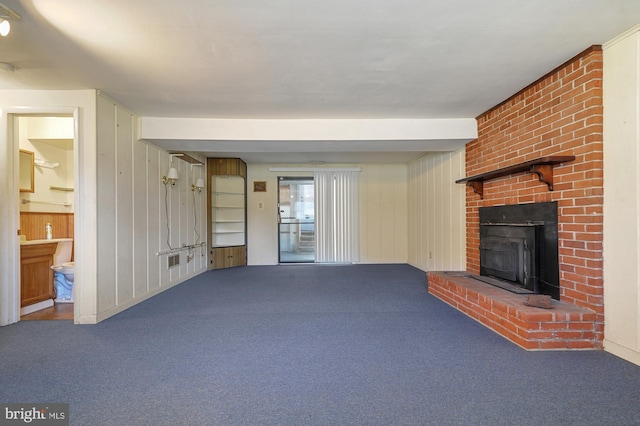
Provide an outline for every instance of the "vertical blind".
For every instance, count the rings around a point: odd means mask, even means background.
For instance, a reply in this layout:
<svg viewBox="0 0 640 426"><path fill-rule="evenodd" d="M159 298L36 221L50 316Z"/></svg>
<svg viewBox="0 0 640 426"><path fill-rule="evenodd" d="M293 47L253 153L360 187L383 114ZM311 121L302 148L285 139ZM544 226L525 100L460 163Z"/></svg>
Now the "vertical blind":
<svg viewBox="0 0 640 426"><path fill-rule="evenodd" d="M315 191L316 251L316 263L353 263L359 261L359 174L355 171L314 171Z"/></svg>

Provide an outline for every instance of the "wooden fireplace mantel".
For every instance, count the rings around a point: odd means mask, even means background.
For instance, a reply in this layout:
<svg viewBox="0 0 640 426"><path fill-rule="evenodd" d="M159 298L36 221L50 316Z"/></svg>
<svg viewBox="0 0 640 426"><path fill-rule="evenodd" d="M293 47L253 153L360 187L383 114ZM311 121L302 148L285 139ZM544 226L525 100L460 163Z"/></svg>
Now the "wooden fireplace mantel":
<svg viewBox="0 0 640 426"><path fill-rule="evenodd" d="M473 191L478 194L483 198L483 183L488 180L495 179L512 174L523 172L529 172L537 174L540 181L546 184L551 192L553 189L553 166L562 163L575 160L575 156L547 156L513 165L476 175L457 180L456 183L465 183L472 187Z"/></svg>

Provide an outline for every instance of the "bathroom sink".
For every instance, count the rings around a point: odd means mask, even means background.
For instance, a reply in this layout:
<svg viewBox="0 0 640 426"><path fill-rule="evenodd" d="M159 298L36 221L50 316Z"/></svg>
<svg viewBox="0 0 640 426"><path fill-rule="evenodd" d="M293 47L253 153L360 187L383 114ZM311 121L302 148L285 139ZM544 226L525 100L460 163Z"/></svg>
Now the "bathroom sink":
<svg viewBox="0 0 640 426"><path fill-rule="evenodd" d="M65 238L49 239L27 240L23 240L21 237L20 244L21 245L32 245L41 244L56 243L66 241L73 241L73 239L71 238Z"/></svg>

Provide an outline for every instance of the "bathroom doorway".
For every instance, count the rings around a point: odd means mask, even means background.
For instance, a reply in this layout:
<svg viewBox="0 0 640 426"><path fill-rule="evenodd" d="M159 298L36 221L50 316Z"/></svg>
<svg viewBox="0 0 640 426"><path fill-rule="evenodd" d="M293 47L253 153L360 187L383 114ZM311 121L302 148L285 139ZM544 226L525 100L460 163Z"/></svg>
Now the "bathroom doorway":
<svg viewBox="0 0 640 426"><path fill-rule="evenodd" d="M74 320L74 306L72 294L73 279L74 216L75 208L74 204L75 160L75 119L73 114L39 114L12 114L14 144L19 148L21 160L19 165L20 183L19 207L20 225L20 283L16 283L20 294L20 320L46 320L65 319ZM50 268L66 264L64 276Z"/></svg>
<svg viewBox="0 0 640 426"><path fill-rule="evenodd" d="M278 204L279 259L279 263L313 263L315 259L315 222L314 181L313 177L279 177Z"/></svg>

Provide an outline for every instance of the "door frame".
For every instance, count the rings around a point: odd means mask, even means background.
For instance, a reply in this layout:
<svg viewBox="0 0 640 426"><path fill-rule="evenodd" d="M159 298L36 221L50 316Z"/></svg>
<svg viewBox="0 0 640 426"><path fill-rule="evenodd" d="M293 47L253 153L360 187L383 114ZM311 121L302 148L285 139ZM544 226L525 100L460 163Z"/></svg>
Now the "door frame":
<svg viewBox="0 0 640 426"><path fill-rule="evenodd" d="M281 202L280 197L280 183L283 181L307 181L312 182L315 186L315 180L313 176L277 176L277 199L276 203L277 211L277 224L276 228L277 236L278 264L292 264L315 263L315 247L314 250L314 256L312 261L303 261L297 262L295 261L283 262L281 258L281 225L282 225L280 212L281 214L280 206ZM315 213L314 215L314 228L315 226ZM315 199L314 201L314 209L315 207Z"/></svg>
<svg viewBox="0 0 640 426"><path fill-rule="evenodd" d="M79 107L9 107L0 112L0 137L5 136L5 150L6 156L0 160L0 166L6 170L6 186L11 195L6 197L4 208L0 209L0 235L6 235L6 242L0 244L0 270L5 272L0 274L0 319L0 326L20 322L20 278L20 239L19 235L20 225L19 157L19 144L16 127L18 118L24 116L40 116L44 117L57 116L74 117L74 186L76 190L74 194L74 215L82 208L78 189L80 167L78 149ZM80 311L82 298L78 297L74 304L74 323ZM74 219L74 235L79 238L82 234L79 230L80 223ZM75 269L76 277L82 266L78 265ZM81 294L80 288L78 288L76 294Z"/></svg>

